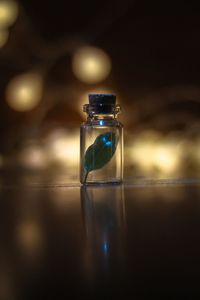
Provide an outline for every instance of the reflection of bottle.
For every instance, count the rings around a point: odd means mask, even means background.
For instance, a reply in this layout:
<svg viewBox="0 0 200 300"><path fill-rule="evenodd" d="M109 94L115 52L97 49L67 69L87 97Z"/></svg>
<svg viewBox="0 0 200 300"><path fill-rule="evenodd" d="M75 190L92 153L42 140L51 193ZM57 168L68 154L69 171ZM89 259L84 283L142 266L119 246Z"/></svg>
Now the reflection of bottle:
<svg viewBox="0 0 200 300"><path fill-rule="evenodd" d="M123 125L117 120L117 116L120 111L120 106L115 104L116 100L116 96L109 94L89 94L89 104L84 104L84 110L87 114L87 120L81 127L81 154L80 177L81 183L118 183L122 182L123 176Z"/></svg>
<svg viewBox="0 0 200 300"><path fill-rule="evenodd" d="M99 187L83 186L81 188L81 196L86 234L87 245L88 267L94 271L95 269L99 271L106 268L109 268L114 261L115 267L123 262L125 247L125 219L124 194L123 186L119 185L120 186L103 186Z"/></svg>

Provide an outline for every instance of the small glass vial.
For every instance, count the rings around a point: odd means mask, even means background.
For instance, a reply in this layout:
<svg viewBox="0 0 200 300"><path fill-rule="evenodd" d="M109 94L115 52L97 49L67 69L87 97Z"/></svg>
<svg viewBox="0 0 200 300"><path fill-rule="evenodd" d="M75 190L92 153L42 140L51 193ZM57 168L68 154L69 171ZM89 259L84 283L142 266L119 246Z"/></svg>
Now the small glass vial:
<svg viewBox="0 0 200 300"><path fill-rule="evenodd" d="M80 182L83 184L117 184L122 183L123 177L123 125L117 120L117 116L121 109L119 105L116 105L116 96L112 94L89 94L89 104L85 104L83 107L83 111L87 113L87 121L83 123L80 129Z"/></svg>

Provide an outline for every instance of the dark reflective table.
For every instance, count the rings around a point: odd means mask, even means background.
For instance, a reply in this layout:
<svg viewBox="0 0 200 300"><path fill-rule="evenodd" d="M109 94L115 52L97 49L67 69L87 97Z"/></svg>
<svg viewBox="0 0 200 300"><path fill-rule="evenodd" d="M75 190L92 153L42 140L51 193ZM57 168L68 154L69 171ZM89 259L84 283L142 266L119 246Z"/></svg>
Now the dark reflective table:
<svg viewBox="0 0 200 300"><path fill-rule="evenodd" d="M43 182L31 179L22 184L17 178L15 182L1 181L0 186L0 296L0 300L15 299L23 300L36 299L101 299L178 299L184 296L188 299L200 298L200 180L194 180L130 180L119 186L82 187L75 182L67 183L63 182Z"/></svg>

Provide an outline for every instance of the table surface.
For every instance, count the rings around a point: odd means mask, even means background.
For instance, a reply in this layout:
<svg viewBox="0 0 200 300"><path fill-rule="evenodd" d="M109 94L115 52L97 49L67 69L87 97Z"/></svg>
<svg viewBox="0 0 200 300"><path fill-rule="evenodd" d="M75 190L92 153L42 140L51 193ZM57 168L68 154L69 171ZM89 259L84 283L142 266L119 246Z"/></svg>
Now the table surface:
<svg viewBox="0 0 200 300"><path fill-rule="evenodd" d="M114 186L109 186L82 187L76 182L55 181L43 182L31 179L20 184L18 178L14 181L0 181L0 216L1 220L0 231L0 300L15 299L25 300L34 299L60 298L73 299L112 299L116 297L123 299L147 299L151 298L166 299L178 299L183 296L193 300L200 292L200 179L165 179L159 180L139 178L126 180L124 185Z"/></svg>

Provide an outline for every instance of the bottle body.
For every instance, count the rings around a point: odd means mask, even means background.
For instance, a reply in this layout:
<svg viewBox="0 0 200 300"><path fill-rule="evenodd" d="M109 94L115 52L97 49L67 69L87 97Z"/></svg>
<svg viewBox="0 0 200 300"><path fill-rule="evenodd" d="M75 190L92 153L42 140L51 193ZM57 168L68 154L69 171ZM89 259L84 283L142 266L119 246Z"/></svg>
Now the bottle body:
<svg viewBox="0 0 200 300"><path fill-rule="evenodd" d="M88 118L87 122L83 123L80 129L80 135L81 139L80 148L80 182L83 184L104 184L108 183L113 184L121 183L123 179L123 126L116 118L112 116L108 117L107 115L96 115L95 118Z"/></svg>

